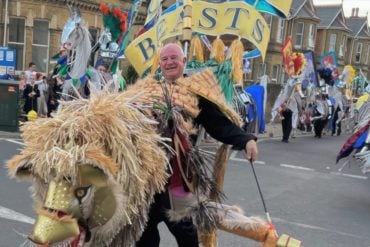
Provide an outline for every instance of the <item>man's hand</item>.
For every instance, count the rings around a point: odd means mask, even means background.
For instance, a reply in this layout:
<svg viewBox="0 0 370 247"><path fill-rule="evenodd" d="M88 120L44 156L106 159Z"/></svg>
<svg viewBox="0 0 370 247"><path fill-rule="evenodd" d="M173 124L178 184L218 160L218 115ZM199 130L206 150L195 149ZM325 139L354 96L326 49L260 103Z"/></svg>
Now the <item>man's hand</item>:
<svg viewBox="0 0 370 247"><path fill-rule="evenodd" d="M258 152L258 150L256 142L257 141L251 140L247 142L245 148L245 152L247 160L252 161L253 161L257 160Z"/></svg>

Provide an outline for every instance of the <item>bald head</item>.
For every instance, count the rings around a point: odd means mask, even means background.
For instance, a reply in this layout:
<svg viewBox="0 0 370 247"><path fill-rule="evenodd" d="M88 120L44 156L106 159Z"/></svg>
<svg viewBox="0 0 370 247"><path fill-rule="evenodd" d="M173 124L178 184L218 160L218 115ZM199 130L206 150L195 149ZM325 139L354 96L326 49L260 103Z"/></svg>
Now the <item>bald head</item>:
<svg viewBox="0 0 370 247"><path fill-rule="evenodd" d="M182 49L179 45L171 43L166 45L160 50L160 67L165 80L170 81L174 81L181 77L182 77L186 61L186 57L185 57Z"/></svg>
<svg viewBox="0 0 370 247"><path fill-rule="evenodd" d="M163 52L167 52L168 50L172 50L177 52L180 57L185 57L182 47L180 45L173 43L168 43L170 44L166 44L165 46L161 48L160 53L161 55Z"/></svg>

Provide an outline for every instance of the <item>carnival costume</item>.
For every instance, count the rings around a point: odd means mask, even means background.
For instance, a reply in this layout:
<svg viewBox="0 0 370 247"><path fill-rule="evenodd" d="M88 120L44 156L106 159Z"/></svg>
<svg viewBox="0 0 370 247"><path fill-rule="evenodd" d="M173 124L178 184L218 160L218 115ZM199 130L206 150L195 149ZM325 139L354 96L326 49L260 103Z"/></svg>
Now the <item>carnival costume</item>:
<svg viewBox="0 0 370 247"><path fill-rule="evenodd" d="M190 137L195 127L191 120L201 116L202 107L211 104L231 122L240 123L240 118L227 104L211 72L206 71L187 78L180 79L173 84L166 85L149 78L139 81L122 93L105 93L93 94L90 99L81 99L63 103L59 112L51 119L40 119L32 124L25 124L22 129L25 146L20 155L13 157L8 163L9 172L12 177L32 179L33 187L33 196L38 216L29 239L39 244L52 243L79 243L82 247L86 242L92 246L131 246L142 234L147 220L149 208L156 194L164 190L169 176L168 152L174 154L172 158L177 165L179 174L195 199L182 210L175 210L171 213L173 218L179 220L184 217L192 217L200 233L206 234L218 228L266 243L263 246L276 246L276 233L265 221L255 217L246 217L236 208L221 204L222 179L220 175L225 169L228 148L224 144L219 151L213 168L206 155L191 145ZM170 121L174 124L172 129L167 127ZM188 170L182 170L184 163Z"/></svg>

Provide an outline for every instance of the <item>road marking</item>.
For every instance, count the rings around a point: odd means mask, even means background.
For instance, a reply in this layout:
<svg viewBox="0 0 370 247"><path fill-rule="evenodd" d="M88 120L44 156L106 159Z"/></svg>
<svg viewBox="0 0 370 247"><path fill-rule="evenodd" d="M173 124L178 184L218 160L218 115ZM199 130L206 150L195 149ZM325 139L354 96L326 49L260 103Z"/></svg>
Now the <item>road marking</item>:
<svg viewBox="0 0 370 247"><path fill-rule="evenodd" d="M356 175L344 173L338 172L330 172L330 174L336 175L340 176L353 178L365 180L369 178L366 176Z"/></svg>
<svg viewBox="0 0 370 247"><path fill-rule="evenodd" d="M247 159L235 158L230 158L231 161L242 162L247 162ZM266 165L266 162L257 160L257 161L252 162L255 164L263 165Z"/></svg>
<svg viewBox="0 0 370 247"><path fill-rule="evenodd" d="M288 164L280 164L281 168L282 167L290 168L300 170L311 171L315 171L315 170L310 168L299 166L292 165Z"/></svg>
<svg viewBox="0 0 370 247"><path fill-rule="evenodd" d="M2 218L7 219L24 223L33 224L34 224L35 220L34 219L10 209L3 207L0 204L0 218Z"/></svg>
<svg viewBox="0 0 370 247"><path fill-rule="evenodd" d="M235 150L231 153L230 158L230 159L234 159L238 152L238 151Z"/></svg>
<svg viewBox="0 0 370 247"><path fill-rule="evenodd" d="M25 146L25 143L24 142L20 142L12 139L5 139L6 141L20 145Z"/></svg>
<svg viewBox="0 0 370 247"><path fill-rule="evenodd" d="M241 162L245 162L248 160L239 158L232 157L236 155L238 151L233 151L233 152L230 157L229 160L232 161ZM257 160L258 161L254 161L254 164L266 165L266 162ZM215 152L207 151L208 150L203 150L203 152L211 154L215 154Z"/></svg>
<svg viewBox="0 0 370 247"><path fill-rule="evenodd" d="M341 172L348 163L349 165L349 161L348 158L338 170L338 172Z"/></svg>
<svg viewBox="0 0 370 247"><path fill-rule="evenodd" d="M355 238L360 239L370 240L370 238L364 236L360 236L352 234L334 230L332 230L325 228L317 226L305 224L289 221L274 217L273 220L273 222L279 222L296 226L309 229L318 230L320 231L333 233L341 235Z"/></svg>

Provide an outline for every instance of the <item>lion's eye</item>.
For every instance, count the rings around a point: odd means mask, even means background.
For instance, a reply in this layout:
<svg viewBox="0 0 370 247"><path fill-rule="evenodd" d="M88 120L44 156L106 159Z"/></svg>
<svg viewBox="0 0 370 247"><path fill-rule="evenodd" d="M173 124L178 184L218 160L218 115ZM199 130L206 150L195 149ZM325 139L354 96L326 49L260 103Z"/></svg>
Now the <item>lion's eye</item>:
<svg viewBox="0 0 370 247"><path fill-rule="evenodd" d="M91 186L88 186L84 187L80 187L76 189L75 188L74 194L76 198L80 201L82 201L83 198L86 197L86 196L89 192L91 188Z"/></svg>

